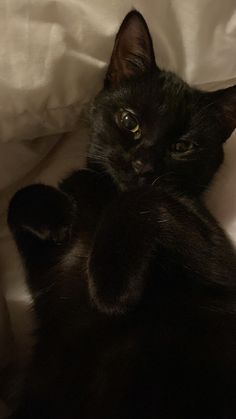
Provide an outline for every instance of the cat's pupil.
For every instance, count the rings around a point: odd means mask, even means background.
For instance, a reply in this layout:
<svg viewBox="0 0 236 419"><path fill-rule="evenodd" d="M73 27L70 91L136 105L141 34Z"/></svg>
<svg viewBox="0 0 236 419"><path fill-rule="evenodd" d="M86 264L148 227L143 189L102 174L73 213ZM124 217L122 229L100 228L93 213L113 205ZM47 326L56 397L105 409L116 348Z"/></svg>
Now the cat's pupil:
<svg viewBox="0 0 236 419"><path fill-rule="evenodd" d="M192 150L194 147L193 143L192 143L188 141L180 141L176 143L175 143L173 147L173 150L176 152L182 153L185 152Z"/></svg>
<svg viewBox="0 0 236 419"><path fill-rule="evenodd" d="M124 127L129 130L131 130L135 128L137 124L134 118L129 115L125 115L124 119L123 120Z"/></svg>
<svg viewBox="0 0 236 419"><path fill-rule="evenodd" d="M139 126L138 122L136 118L131 112L125 111L124 111L121 116L121 120L123 128L134 133L138 131L139 130Z"/></svg>

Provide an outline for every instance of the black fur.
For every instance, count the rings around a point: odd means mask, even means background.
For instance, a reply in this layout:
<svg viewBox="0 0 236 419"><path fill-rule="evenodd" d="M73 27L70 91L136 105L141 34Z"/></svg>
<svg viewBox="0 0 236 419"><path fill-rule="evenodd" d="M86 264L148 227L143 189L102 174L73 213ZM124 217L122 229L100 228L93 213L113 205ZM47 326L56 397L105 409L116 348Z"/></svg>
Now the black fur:
<svg viewBox="0 0 236 419"><path fill-rule="evenodd" d="M235 128L236 114L236 86L214 92L204 92L190 87L186 83L173 73L160 70L156 65L150 35L141 15L136 12L131 12L124 21L117 36L105 83L105 87L97 97L91 110L92 131L92 140L89 154L90 158L90 165L106 170L122 190L147 183L155 182L160 175L173 181L189 194L200 193L209 183L223 159L223 144ZM121 129L117 121L117 115L120 109L131 109L136 115L141 127L141 135L138 140L134 140L133 135L126 131ZM148 173L141 174L133 169L133 165L138 159L150 168ZM176 152L175 145L181 141L192 145L192 150L186 153ZM124 63L128 63L132 67L127 69Z"/></svg>
<svg viewBox="0 0 236 419"><path fill-rule="evenodd" d="M42 185L33 185L18 192L12 199L9 210L8 221L23 259L39 322L38 339L20 406L14 417L20 419L232 419L236 417L236 286L235 282L236 264L235 252L222 230L200 201L198 195L208 184L223 159L222 145L234 128L234 88L214 93L204 93L191 88L173 74L162 71L156 67L150 34L141 15L133 10L125 19L117 36L103 91L95 100L91 111L93 131L88 159L89 169L77 172L62 182L58 189ZM137 137L121 128L118 118L121 109L131 109L141 127ZM194 146L186 153L172 146L181 140L188 141Z"/></svg>

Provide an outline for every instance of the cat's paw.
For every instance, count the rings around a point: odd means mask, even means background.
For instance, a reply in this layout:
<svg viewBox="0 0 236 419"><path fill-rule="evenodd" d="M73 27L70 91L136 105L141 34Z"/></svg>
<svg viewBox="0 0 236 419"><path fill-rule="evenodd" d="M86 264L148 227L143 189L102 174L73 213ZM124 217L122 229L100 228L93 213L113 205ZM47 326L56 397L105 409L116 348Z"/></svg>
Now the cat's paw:
<svg viewBox="0 0 236 419"><path fill-rule="evenodd" d="M156 201L156 193L153 194L153 188L145 189L129 191L121 194L115 198L105 210L102 219L96 232L92 250L88 262L88 277L89 291L91 299L99 310L107 314L122 314L135 309L145 303L147 285L152 267L153 260L156 253L156 238L158 233L158 229L153 227L160 225L156 222L157 216L151 214Z"/></svg>
<svg viewBox="0 0 236 419"><path fill-rule="evenodd" d="M27 187L17 192L11 200L8 213L8 224L14 235L24 232L23 233L35 238L40 241L44 241L53 243L59 245L63 243L69 239L71 234L71 230L75 216L75 205L73 202L67 195L53 187L40 184L36 184Z"/></svg>
<svg viewBox="0 0 236 419"><path fill-rule="evenodd" d="M124 314L133 309L140 303L145 287L146 279L149 267L149 258L142 254L142 248L140 249L139 244L135 245L132 239L126 236L121 224L118 223L114 225L108 223L99 230L96 237L93 248L88 261L88 275L89 293L92 301L100 312L110 315L117 315Z"/></svg>
<svg viewBox="0 0 236 419"><path fill-rule="evenodd" d="M108 315L122 315L133 309L139 303L144 289L143 282L142 273L135 275L116 265L112 266L107 261L105 257L103 260L98 260L96 256L92 255L89 265L89 293L93 303L99 311Z"/></svg>

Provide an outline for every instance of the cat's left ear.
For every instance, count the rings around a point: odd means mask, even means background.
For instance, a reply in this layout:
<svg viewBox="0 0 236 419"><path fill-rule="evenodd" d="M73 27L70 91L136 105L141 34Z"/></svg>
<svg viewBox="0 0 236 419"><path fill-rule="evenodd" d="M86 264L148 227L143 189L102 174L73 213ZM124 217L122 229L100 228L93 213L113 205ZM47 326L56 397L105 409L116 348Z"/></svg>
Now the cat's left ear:
<svg viewBox="0 0 236 419"><path fill-rule="evenodd" d="M236 127L236 85L225 89L218 90L214 92L209 93L209 97L210 103L215 103L217 106L217 112L215 116L218 120L218 124L219 124L222 131L223 136L223 140L226 141L230 136Z"/></svg>
<svg viewBox="0 0 236 419"><path fill-rule="evenodd" d="M156 67L154 51L151 36L146 22L141 14L135 10L132 10L125 18L121 25L115 40L115 43L105 80L105 86L115 85L118 84L123 80L138 76Z"/></svg>

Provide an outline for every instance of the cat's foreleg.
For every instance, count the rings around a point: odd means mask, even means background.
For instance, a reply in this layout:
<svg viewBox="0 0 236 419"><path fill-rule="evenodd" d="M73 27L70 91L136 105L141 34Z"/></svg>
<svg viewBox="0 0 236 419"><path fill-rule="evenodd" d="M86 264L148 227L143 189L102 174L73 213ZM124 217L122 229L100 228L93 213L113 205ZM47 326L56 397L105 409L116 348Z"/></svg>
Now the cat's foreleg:
<svg viewBox="0 0 236 419"><path fill-rule="evenodd" d="M122 194L116 199L111 204L104 213L100 224L97 231L88 263L89 292L92 300L100 311L110 314L121 314L134 307L140 300L145 286L145 282L156 247L152 222L147 222L151 212L148 202L142 202L139 191L131 191Z"/></svg>
<svg viewBox="0 0 236 419"><path fill-rule="evenodd" d="M226 288L231 286L236 274L236 259L234 250L230 242L214 219L200 201L195 201L173 191L167 191L164 187L154 188L147 187L139 190L126 192L113 202L104 214L103 219L97 232L88 265L89 283L89 289L91 297L98 309L108 314L124 313L139 304L145 291L152 269L152 276L159 284L171 277L174 281L171 286L175 286L175 280L186 278L191 285L191 289L198 288L201 284L205 287Z"/></svg>

